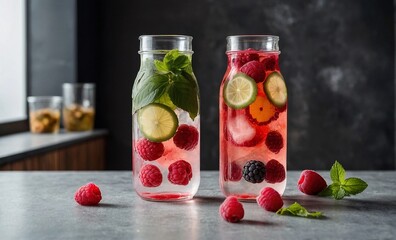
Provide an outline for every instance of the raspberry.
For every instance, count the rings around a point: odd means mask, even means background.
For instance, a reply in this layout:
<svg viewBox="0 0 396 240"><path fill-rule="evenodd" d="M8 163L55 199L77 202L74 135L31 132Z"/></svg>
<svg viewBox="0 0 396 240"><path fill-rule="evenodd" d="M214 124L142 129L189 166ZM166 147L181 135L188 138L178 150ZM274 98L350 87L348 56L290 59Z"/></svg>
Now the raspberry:
<svg viewBox="0 0 396 240"><path fill-rule="evenodd" d="M274 159L271 159L265 166L266 170L265 179L268 183L275 183L282 182L285 178L286 174L284 166Z"/></svg>
<svg viewBox="0 0 396 240"><path fill-rule="evenodd" d="M172 183L178 185L187 185L191 179L192 177L192 170L191 165L187 162L183 160L179 160L171 164L168 168L169 173L168 174L168 180Z"/></svg>
<svg viewBox="0 0 396 240"><path fill-rule="evenodd" d="M274 55L272 56L271 56L267 58L265 58L262 62L266 71L270 71L279 70L278 57Z"/></svg>
<svg viewBox="0 0 396 240"><path fill-rule="evenodd" d="M89 183L85 185L80 187L76 192L74 197L75 201L81 205L89 206L96 205L100 202L102 198L100 189L93 183Z"/></svg>
<svg viewBox="0 0 396 240"><path fill-rule="evenodd" d="M226 199L220 206L219 211L220 215L227 221L233 223L239 222L244 216L244 209L242 204L238 201L236 197L232 196L230 196L226 198Z"/></svg>
<svg viewBox="0 0 396 240"><path fill-rule="evenodd" d="M240 69L241 72L244 73L255 80L256 84L257 83L264 81L266 73L265 74L265 70L262 64L258 61L250 61L242 66Z"/></svg>
<svg viewBox="0 0 396 240"><path fill-rule="evenodd" d="M197 146L199 138L199 134L197 129L193 126L185 125L187 124L183 124L179 126L177 131L174 137L173 138L174 144L178 147L185 150L192 150Z"/></svg>
<svg viewBox="0 0 396 240"><path fill-rule="evenodd" d="M248 49L238 54L232 60L233 65L234 65L238 68L251 61L257 61L259 60L259 56L254 49Z"/></svg>
<svg viewBox="0 0 396 240"><path fill-rule="evenodd" d="M225 169L225 173L224 173L226 177L225 178L231 181L239 181L242 177L242 170L240 166L237 163L233 162L230 164L226 164ZM229 166L231 168L230 173L228 170Z"/></svg>
<svg viewBox="0 0 396 240"><path fill-rule="evenodd" d="M298 183L298 187L300 191L308 195L316 195L326 188L327 184L323 177L316 172L311 170L304 170L301 174Z"/></svg>
<svg viewBox="0 0 396 240"><path fill-rule="evenodd" d="M283 201L280 195L277 191L270 187L266 187L261 190L260 194L256 199L257 202L259 206L268 211L275 212L279 210L283 205Z"/></svg>
<svg viewBox="0 0 396 240"><path fill-rule="evenodd" d="M162 182L162 174L160 170L157 166L149 164L144 166L143 166L139 173L139 178L143 186L148 187L158 187Z"/></svg>
<svg viewBox="0 0 396 240"><path fill-rule="evenodd" d="M281 134L277 131L270 131L267 135L265 142L266 145L270 151L277 154L283 147L283 138Z"/></svg>
<svg viewBox="0 0 396 240"><path fill-rule="evenodd" d="M151 161L155 160L159 158L163 155L164 151L164 147L163 143L160 143L152 142L146 139L140 139L137 144L136 149L140 156L145 160Z"/></svg>
<svg viewBox="0 0 396 240"><path fill-rule="evenodd" d="M265 172L266 172L264 163L263 163L260 161L254 160L250 160L244 165L243 170L243 176L246 181L253 183L259 183L263 181L265 177Z"/></svg>

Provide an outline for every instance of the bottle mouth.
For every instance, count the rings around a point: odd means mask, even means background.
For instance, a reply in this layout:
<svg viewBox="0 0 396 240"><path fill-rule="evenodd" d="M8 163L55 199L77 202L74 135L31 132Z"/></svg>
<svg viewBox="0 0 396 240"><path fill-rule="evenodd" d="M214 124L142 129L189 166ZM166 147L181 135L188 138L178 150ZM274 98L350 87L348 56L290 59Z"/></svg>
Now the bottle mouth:
<svg viewBox="0 0 396 240"><path fill-rule="evenodd" d="M62 102L62 97L58 96L28 96L27 99L28 102L31 103L44 103L48 102L48 103L52 102L54 103L58 103Z"/></svg>
<svg viewBox="0 0 396 240"><path fill-rule="evenodd" d="M171 50L176 49L184 53L191 54L193 53L192 48L192 41L193 37L186 35L142 35L139 37L140 43L140 50L137 52L140 54L150 52L161 53L165 53Z"/></svg>
<svg viewBox="0 0 396 240"><path fill-rule="evenodd" d="M279 38L278 36L270 35L236 35L232 36L229 36L225 39L227 39L227 53L233 52L236 51L240 51L250 49L258 51L273 52L280 52L279 49Z"/></svg>
<svg viewBox="0 0 396 240"><path fill-rule="evenodd" d="M91 89L95 88L95 84L93 83L63 83L63 85L62 85L64 89L70 89L68 88L79 89Z"/></svg>

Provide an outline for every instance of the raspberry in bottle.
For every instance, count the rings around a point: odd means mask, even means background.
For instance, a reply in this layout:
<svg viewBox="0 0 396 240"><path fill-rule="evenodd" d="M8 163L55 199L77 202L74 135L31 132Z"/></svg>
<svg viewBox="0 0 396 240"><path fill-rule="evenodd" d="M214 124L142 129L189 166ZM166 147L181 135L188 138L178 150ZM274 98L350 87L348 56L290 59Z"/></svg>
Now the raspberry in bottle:
<svg viewBox="0 0 396 240"><path fill-rule="evenodd" d="M220 145L220 184L222 192L227 196L234 196L240 199L255 199L264 187L272 187L282 195L286 186L287 123L287 88L279 67L279 37L267 35L242 35L227 37L227 54L228 62L227 69L221 84L219 97Z"/></svg>
<svg viewBox="0 0 396 240"><path fill-rule="evenodd" d="M199 102L199 90L197 81L192 69L192 37L181 35L145 35L140 37L140 48L141 64L132 91L132 156L134 187L139 196L145 200L160 201L176 201L192 199L197 191L200 180L200 125Z"/></svg>

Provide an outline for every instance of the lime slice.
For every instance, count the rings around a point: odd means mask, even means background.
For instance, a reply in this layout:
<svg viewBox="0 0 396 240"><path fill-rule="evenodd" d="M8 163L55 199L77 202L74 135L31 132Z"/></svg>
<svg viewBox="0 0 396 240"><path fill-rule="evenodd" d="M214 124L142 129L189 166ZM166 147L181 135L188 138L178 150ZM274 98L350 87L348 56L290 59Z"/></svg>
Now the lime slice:
<svg viewBox="0 0 396 240"><path fill-rule="evenodd" d="M277 72L272 72L267 78L264 84L264 90L268 98L272 104L279 108L282 107L286 104L287 100L287 90L285 82L282 76L282 75Z"/></svg>
<svg viewBox="0 0 396 240"><path fill-rule="evenodd" d="M137 118L140 130L145 137L151 141L156 142L160 142L165 141L173 137L177 129L178 125L178 119L174 111L167 106L157 103L152 103L140 109L138 112Z"/></svg>
<svg viewBox="0 0 396 240"><path fill-rule="evenodd" d="M226 83L223 92L223 96L225 101L228 106L234 109L241 109L246 107L250 104L255 101L257 93L257 88L255 80L246 75L247 74L239 73Z"/></svg>

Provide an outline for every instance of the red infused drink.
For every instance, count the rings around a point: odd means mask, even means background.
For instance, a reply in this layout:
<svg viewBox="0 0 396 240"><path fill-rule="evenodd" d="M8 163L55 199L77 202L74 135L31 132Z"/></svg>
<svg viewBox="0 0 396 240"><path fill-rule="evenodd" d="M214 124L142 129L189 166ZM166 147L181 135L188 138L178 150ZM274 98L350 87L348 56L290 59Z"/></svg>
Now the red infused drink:
<svg viewBox="0 0 396 240"><path fill-rule="evenodd" d="M231 36L227 38L227 48L228 66L220 88L219 106L220 110L220 185L223 192L226 196L233 195L240 199L253 199L257 197L263 187L271 187L283 194L286 184L287 122L287 91L285 82L281 74L278 61L279 57L278 36L246 35L244 36Z"/></svg>

